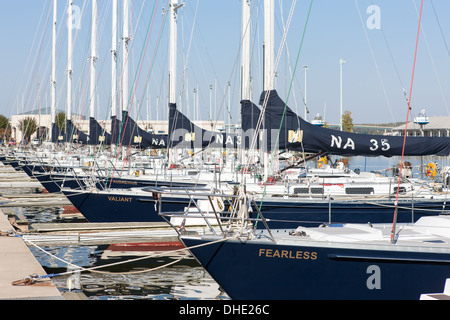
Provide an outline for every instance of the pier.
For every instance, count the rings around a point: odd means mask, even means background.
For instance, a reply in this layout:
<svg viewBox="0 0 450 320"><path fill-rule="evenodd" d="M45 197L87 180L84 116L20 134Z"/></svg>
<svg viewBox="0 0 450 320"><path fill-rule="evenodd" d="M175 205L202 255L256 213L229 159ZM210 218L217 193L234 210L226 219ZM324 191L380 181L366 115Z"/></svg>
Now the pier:
<svg viewBox="0 0 450 320"><path fill-rule="evenodd" d="M13 229L6 216L3 212L0 212L0 299L43 299L50 300L57 299L64 299L62 295L50 279L41 280L33 284L26 285L26 277L33 275L45 276L46 274L42 267L35 258L23 240L19 237L14 236ZM15 285L12 283L23 280L23 284Z"/></svg>
<svg viewBox="0 0 450 320"><path fill-rule="evenodd" d="M164 223L133 223L47 223L31 224L27 233L23 234L24 239L40 246L66 246L77 245L77 246L118 244L133 243L149 243L174 242L178 241L177 234L171 227Z"/></svg>
<svg viewBox="0 0 450 320"><path fill-rule="evenodd" d="M22 192L19 188L42 188L39 182L24 178L24 173L7 166L0 165L0 188L5 181L1 174L8 171L8 179L12 182L8 187L12 190L0 196L0 300L83 300L88 298L81 292L60 292L38 261L28 247L33 246L42 247L65 246L119 245L128 245L145 244L146 248L158 248L180 244L176 232L167 224L163 222L143 223L89 223L84 218L71 204L69 200L62 194L37 193L17 193ZM48 223L35 223L28 221L26 217L18 213L17 209L23 207L61 207L66 210L60 214L60 222Z"/></svg>

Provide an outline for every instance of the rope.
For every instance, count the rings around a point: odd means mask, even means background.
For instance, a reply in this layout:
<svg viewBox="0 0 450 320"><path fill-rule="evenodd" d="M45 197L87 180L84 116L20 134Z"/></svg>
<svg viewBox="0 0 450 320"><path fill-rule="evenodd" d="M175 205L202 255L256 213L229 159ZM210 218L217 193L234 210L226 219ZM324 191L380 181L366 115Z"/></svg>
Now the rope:
<svg viewBox="0 0 450 320"><path fill-rule="evenodd" d="M40 279L50 278L64 275L73 274L80 271L104 274L134 274L150 272L173 265L188 257L188 253L186 251L193 249L226 241L233 238L223 238L210 242L190 247L184 247L184 248L171 251L167 251L159 254L149 254L143 257L139 257L137 258L94 267L90 268L86 268L78 266L56 256L45 250L33 242L16 233L15 236L21 238L25 241L44 253L72 267L77 269L55 274L41 275L30 275L21 280L15 281L11 284L16 285L24 284L26 285L31 284ZM143 270L127 272L115 272L99 271L98 269L106 268L119 265L143 260L171 255L176 253L185 253L185 255L176 260L160 266Z"/></svg>
<svg viewBox="0 0 450 320"><path fill-rule="evenodd" d="M407 127L409 115L409 111L411 110L411 100L412 92L414 77L415 69L417 54L418 44L420 32L420 28L422 15L423 4L423 0L421 0L421 5L417 32L415 49L413 67L411 79L410 89L408 103L408 107L405 126L404 139L402 148L401 163L403 164L404 155L407 133ZM401 178L403 166L401 164L399 174L398 184L395 203L394 215L393 224L391 232L391 243L395 242L394 235L395 237L395 232L397 217L397 208Z"/></svg>
<svg viewBox="0 0 450 320"><path fill-rule="evenodd" d="M147 40L145 45L142 49L138 64L140 67L138 72L135 76L132 87L134 87L134 91L130 94L128 106L128 109L130 109L132 105L133 100L136 94L137 84L139 80L143 65L143 59L147 51L148 45L153 28L154 18L155 20L157 4L155 4L153 8L152 15L153 18L150 20L147 29ZM152 71L154 63L155 55L159 49L161 37L162 30L164 29L167 15L164 15L164 18L161 24L157 40L157 44L153 54L150 67L146 78L144 90L143 89L144 94L148 85L148 80ZM108 186L111 186L112 181L119 156L120 152L117 152L114 168L111 168L110 175L111 179ZM120 130L118 136L118 140L120 137L120 131L123 131L123 127L127 125L122 121ZM119 148L122 146L125 132L123 132L122 137L120 141ZM141 108L143 99L141 99L138 111L139 114ZM134 126L131 132L134 132L137 121ZM130 144L128 147L127 153L129 153Z"/></svg>
<svg viewBox="0 0 450 320"><path fill-rule="evenodd" d="M297 55L296 61L293 72L288 93L286 100L280 125L275 145L275 149L278 145L281 128L283 123L286 111L287 106L287 102L289 99L291 93L294 80L296 72L303 43L306 32L307 27L309 20L312 7L314 0L311 0L306 20L300 43L299 49ZM268 180L269 177L266 177L266 180L264 184L264 188L260 204L258 209L261 209L263 201L266 191ZM275 153L274 149L272 152L272 158L270 162L269 173L272 166ZM264 108L267 104L267 101L264 102ZM266 99L268 99L268 94L266 94ZM260 113L263 114L263 111Z"/></svg>

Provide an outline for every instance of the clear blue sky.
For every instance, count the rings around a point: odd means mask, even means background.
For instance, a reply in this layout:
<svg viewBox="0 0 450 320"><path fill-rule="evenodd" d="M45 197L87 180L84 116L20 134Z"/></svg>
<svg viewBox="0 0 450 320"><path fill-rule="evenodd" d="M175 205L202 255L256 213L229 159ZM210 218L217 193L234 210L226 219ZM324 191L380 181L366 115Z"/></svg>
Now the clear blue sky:
<svg viewBox="0 0 450 320"><path fill-rule="evenodd" d="M346 62L343 66L343 109L351 111L355 123L372 123L402 121L406 120L406 104L403 89L409 94L418 20L414 2L420 9L420 0L357 0L314 0L288 105L303 117L304 110L305 83L303 65L308 65L306 97L311 119L317 113L321 113L329 123L337 123L339 118L339 61L342 57ZM239 46L241 7L241 0L186 0L186 5L179 13L179 87L183 68L187 65L185 87L180 108L192 118L198 117L207 120L209 112L210 94L209 85L218 84L214 91L213 106L215 110L221 110L228 105L227 82L231 83L230 99L233 123L239 120ZM31 110L50 103L49 89L51 36L51 0L17 0L3 2L0 14L0 29L4 36L0 53L1 82L0 89L0 113L9 117L14 113ZM419 44L412 98L413 113L417 115L421 109L426 109L428 116L450 115L450 57L446 41L450 46L450 2L446 0L428 0L424 2L422 27ZM136 105L131 107L131 115L138 113L141 120L146 118L146 94L144 86L148 75L152 119L156 118L156 97L160 97L158 115L161 120L167 110L168 24L163 28L161 41L156 45L163 19L162 10L168 0L152 1L131 0L133 8L133 43L130 64L130 80L132 84L139 71L139 60L149 34L149 41L136 90ZM89 89L88 69L90 20L90 1L76 0L74 4L82 8L81 27L76 35L74 58L74 112L88 114L87 93ZM111 0L99 0L98 101L97 119L108 118L110 77ZM286 100L305 22L310 0L297 0L288 35L287 46L280 57L276 87L281 97ZM258 101L262 88L262 62L263 0L253 0L252 59L254 102ZM67 54L66 29L61 28L58 34L58 109L65 109L65 74ZM282 15L285 24L293 1L275 1L275 49L277 53L282 33ZM58 20L60 26L65 23L67 1L59 0ZM199 111L194 115L194 88L198 86ZM372 5L379 7L379 17L366 10ZM153 19L153 6L157 3L153 26L148 29Z"/></svg>

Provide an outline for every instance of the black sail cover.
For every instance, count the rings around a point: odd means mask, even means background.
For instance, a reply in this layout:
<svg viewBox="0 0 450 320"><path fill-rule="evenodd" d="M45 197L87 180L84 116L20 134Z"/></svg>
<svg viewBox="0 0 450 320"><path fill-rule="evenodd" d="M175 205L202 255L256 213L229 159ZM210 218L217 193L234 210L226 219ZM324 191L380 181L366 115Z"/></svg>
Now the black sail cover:
<svg viewBox="0 0 450 320"><path fill-rule="evenodd" d="M241 100L241 119L242 127L241 125L242 133L242 148L247 149L254 148L259 149L260 145L260 139L256 136L258 123L261 111L255 104L248 100ZM261 125L260 128L264 128Z"/></svg>
<svg viewBox="0 0 450 320"><path fill-rule="evenodd" d="M110 145L112 140L111 139L111 135L107 132L101 126L96 119L91 117L90 120L89 142L89 144L94 145L102 144L103 145Z"/></svg>
<svg viewBox="0 0 450 320"><path fill-rule="evenodd" d="M177 109L176 104L170 103L169 106L169 147L175 147L196 148L203 149L208 147L219 148L237 148L240 144L241 134L226 133L211 131L203 129L194 124L182 113Z"/></svg>
<svg viewBox="0 0 450 320"><path fill-rule="evenodd" d="M116 122L116 127L114 130L120 134L115 138L119 139L118 144L124 146L135 146L144 149L163 149L167 148L168 135L164 134L153 134L146 131L140 128L136 122L130 117L127 111L122 111L122 119L121 123Z"/></svg>
<svg viewBox="0 0 450 320"><path fill-rule="evenodd" d="M62 132L60 130L57 124L56 123L52 123L51 126L51 140L53 143L64 142L64 136Z"/></svg>
<svg viewBox="0 0 450 320"><path fill-rule="evenodd" d="M85 133L80 130L75 126L71 120L66 120L66 133L64 136L64 141L67 142L74 143L89 144L89 136Z"/></svg>
<svg viewBox="0 0 450 320"><path fill-rule="evenodd" d="M384 156L389 157L402 155L403 145L405 141L404 156L439 155L445 156L450 154L450 137L416 137L408 136L405 140L403 136L374 135L350 133L316 126L302 119L289 108L281 99L275 90L262 92L260 99L261 106L267 100L266 110L263 123L264 133L262 142L267 151L273 150L276 145L281 149L286 149L313 153L326 152L330 154L345 155ZM276 143L279 130L279 141Z"/></svg>
<svg viewBox="0 0 450 320"><path fill-rule="evenodd" d="M120 145L120 135L122 123L121 120L118 119L117 116L111 116L111 144Z"/></svg>

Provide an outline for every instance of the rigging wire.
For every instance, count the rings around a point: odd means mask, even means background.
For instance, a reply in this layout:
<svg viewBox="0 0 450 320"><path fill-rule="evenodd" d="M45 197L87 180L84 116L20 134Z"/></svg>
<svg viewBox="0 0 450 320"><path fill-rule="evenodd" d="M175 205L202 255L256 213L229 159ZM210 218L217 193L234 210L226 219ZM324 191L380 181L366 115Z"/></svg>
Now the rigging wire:
<svg viewBox="0 0 450 320"><path fill-rule="evenodd" d="M287 26L283 35L282 39L274 66L273 73L270 78L271 78L272 83L275 76L278 65L281 58L282 49L284 46L286 40L287 32L289 28L296 2L294 0L291 7L291 11L289 15ZM258 132L260 131L268 101L269 97L269 92L267 92L264 98L264 102L262 104L261 112L256 126L255 131ZM250 149L255 149L257 139L260 137L256 133L253 137ZM291 86L288 95L290 94L295 73L295 68L294 73L291 80ZM306 30L305 29L302 38L303 42L304 35ZM307 20L308 22L310 10L309 10ZM284 112L282 120L283 122L284 116ZM285 111L287 105L285 105ZM281 129L281 123L280 125L280 131ZM297 61L298 63L298 56Z"/></svg>
<svg viewBox="0 0 450 320"><path fill-rule="evenodd" d="M437 80L440 91L442 98L447 110L447 114L450 114L450 112L449 107L445 98L445 97L442 86L436 67L430 48L429 44L428 39L426 36L423 24L422 22L421 27L422 33L424 38L433 68L436 79ZM413 4L417 14L419 14L418 11L415 1L413 0Z"/></svg>
<svg viewBox="0 0 450 320"><path fill-rule="evenodd" d="M279 0L280 15L282 27L283 31L286 27L286 24L285 24L283 11L282 0ZM290 62L290 52L287 42L286 45L287 66L292 77L292 66ZM303 93L300 89L300 96L301 94L303 104L307 112L307 115L309 115L309 112L305 97L306 93L307 92ZM295 107L296 105L296 109L298 112L298 105L295 90L293 92L293 96ZM298 79L296 77L296 79L298 83ZM276 21L278 21L277 18Z"/></svg>
<svg viewBox="0 0 450 320"><path fill-rule="evenodd" d="M445 45L448 54L450 57L450 51L442 29L440 22L438 17L432 0L430 0L431 5L435 16L440 30L441 35Z"/></svg>
<svg viewBox="0 0 450 320"><path fill-rule="evenodd" d="M153 5L153 19L150 20L147 29L147 42L142 46L141 53L138 64L140 65L139 71L136 71L132 86L132 89L128 97L122 97L122 98L127 98L127 111L129 116L130 111L135 94L138 80L139 80L142 69L143 62L142 59L148 47L148 43L153 25L154 19L156 15L156 11L157 3L159 3L159 0ZM125 119L122 119L120 131L122 136L121 139L119 132L118 138L120 137L119 150L123 144L123 140L125 136L125 133L123 129L127 125L129 117L128 116L126 121L122 121ZM120 152L117 152L114 168L112 168L112 172L111 177L113 176L116 169L117 162L120 154ZM143 4L138 18L138 25L141 18L144 6L144 2ZM128 57L121 57L124 59L128 59ZM128 147L127 154L129 153L129 145ZM121 163L124 167L125 162ZM122 79L123 77L123 69L122 71ZM128 54L129 57L129 51Z"/></svg>
<svg viewBox="0 0 450 320"><path fill-rule="evenodd" d="M42 52L42 46L44 42L44 35L46 34L46 30L45 33L42 35L40 47L38 54L36 56L35 62L33 63L34 67L32 68L37 70L36 72L40 72L40 70L38 66L40 58L40 54L39 52ZM25 89L31 92L32 90L30 82L33 78L35 73L31 71L29 77L27 87L29 83L30 85L29 89ZM31 103L32 98L32 94L31 93L26 95L26 101L23 105L23 106L28 105L29 101ZM60 37L59 43L57 46L57 55L58 59L60 57L58 54L60 50L60 48L62 44L62 37ZM49 25L51 20L50 13L53 10L49 10L49 13L47 17L47 26ZM63 24L61 24L57 32L57 37L59 37L60 32L61 34L61 28L64 32ZM47 62L47 66L43 69L48 70L50 67L51 63L51 59ZM60 95L62 94L61 88L56 98L58 101ZM24 132L31 123L28 123L26 128L24 128L23 132ZM67 10L67 3L64 11L65 13ZM48 86L51 84L47 81L46 86ZM34 102L39 97L35 97L35 98ZM48 71L44 72L47 73ZM41 89L44 88L43 86ZM39 105L39 103L36 104Z"/></svg>
<svg viewBox="0 0 450 320"><path fill-rule="evenodd" d="M36 31L33 40L30 51L27 58L24 69L24 73L23 76L25 76L28 66L30 62L33 51L34 46L35 47L38 35L38 31L40 30L41 22L42 24L44 22L43 17L44 19L44 12L47 11L47 17L44 24L44 31L42 32L41 39L39 42L39 49L42 45L43 39L46 33L47 28L45 26L49 25L50 17L49 19L51 10L46 9L47 5L48 4L44 4ZM19 95L17 92L16 99L16 108L19 109ZM31 79L31 72L30 75L24 88L28 87L29 82ZM37 59L38 55L35 55L35 60ZM33 64L37 63L35 61Z"/></svg>
<svg viewBox="0 0 450 320"><path fill-rule="evenodd" d="M399 169L398 185L397 186L395 205L393 223L391 233L391 243L395 243L396 239L395 238L396 227L397 217L398 210L397 210L399 194L401 179L403 165L403 161L406 141L407 133L407 128L411 102L412 92L415 70L419 38L420 34L421 23L422 15L423 4L423 0L421 0L421 4L419 18L416 40L414 58L413 66L412 71L410 89L408 103L408 108L406 118L404 137L401 159L401 165Z"/></svg>
<svg viewBox="0 0 450 320"><path fill-rule="evenodd" d="M386 92L386 88L385 87L382 79L377 61L370 41L363 20L357 0L355 0L355 3L364 33L369 46L370 51L373 59L378 77L380 81L385 98L393 121L395 122L395 118L394 117L389 99Z"/></svg>
<svg viewBox="0 0 450 320"><path fill-rule="evenodd" d="M274 156L279 143L279 138L281 129L284 119L287 107L287 105L290 95L291 94L295 76L297 69L301 51L302 51L303 43L307 28L310 17L312 7L314 0L311 0L309 7L307 16L300 43L294 68L286 100L277 136L274 149L271 156L270 167L272 167ZM266 177L266 178L259 208L261 210L269 178L270 177ZM267 105L267 101L269 94L266 94L266 100L263 106L264 110ZM260 114L263 115L264 111ZM296 3L294 1L293 5ZM288 25L289 27L289 22ZM269 171L270 173L270 168Z"/></svg>

